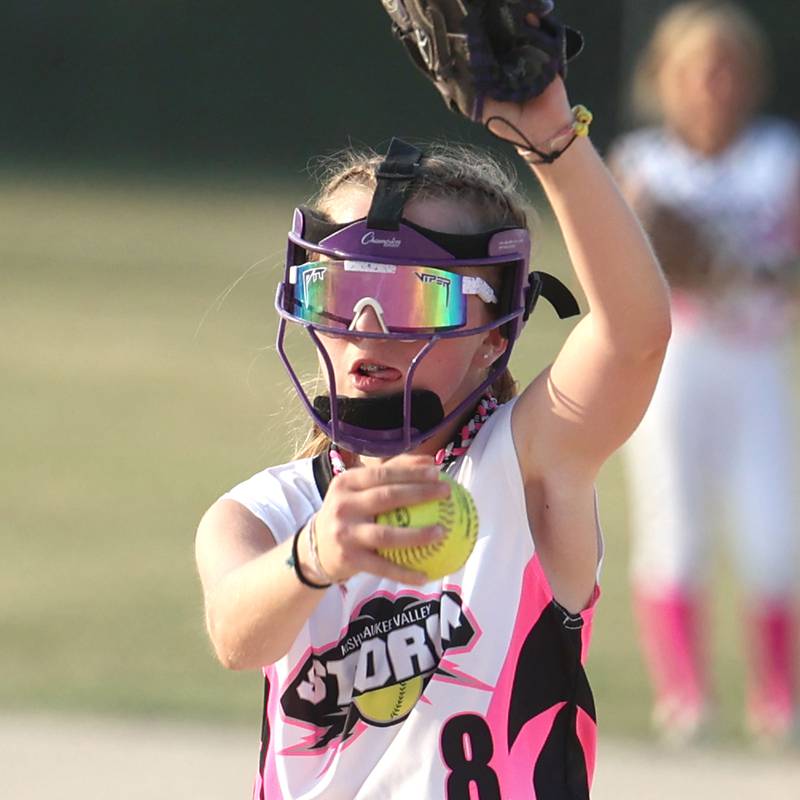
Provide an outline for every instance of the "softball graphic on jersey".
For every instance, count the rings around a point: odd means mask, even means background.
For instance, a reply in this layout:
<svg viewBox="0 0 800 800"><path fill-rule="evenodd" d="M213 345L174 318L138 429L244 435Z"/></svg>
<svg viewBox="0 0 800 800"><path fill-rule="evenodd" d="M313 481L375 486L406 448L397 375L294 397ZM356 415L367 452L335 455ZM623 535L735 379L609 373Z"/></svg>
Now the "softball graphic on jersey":
<svg viewBox="0 0 800 800"><path fill-rule="evenodd" d="M308 652L280 699L283 715L309 733L283 753L304 754L336 747L367 727L390 727L401 723L418 706L430 681L442 681L484 690L491 689L463 671L447 656L450 649L461 655L470 652L479 637L471 612L464 606L458 592L446 590L423 598L418 591L393 595L380 591L354 610L347 628L327 648Z"/></svg>
<svg viewBox="0 0 800 800"><path fill-rule="evenodd" d="M469 491L446 475L441 473L440 479L450 482L451 492L449 497L397 509L378 515L377 522L398 527L420 527L441 524L447 533L440 541L425 546L379 549L379 553L384 557L402 566L424 572L431 581L460 570L473 550L478 534L478 516L474 501Z"/></svg>
<svg viewBox="0 0 800 800"><path fill-rule="evenodd" d="M353 699L362 717L366 720L378 725L397 722L407 716L423 692L424 682L422 676L416 676L399 683L368 692Z"/></svg>

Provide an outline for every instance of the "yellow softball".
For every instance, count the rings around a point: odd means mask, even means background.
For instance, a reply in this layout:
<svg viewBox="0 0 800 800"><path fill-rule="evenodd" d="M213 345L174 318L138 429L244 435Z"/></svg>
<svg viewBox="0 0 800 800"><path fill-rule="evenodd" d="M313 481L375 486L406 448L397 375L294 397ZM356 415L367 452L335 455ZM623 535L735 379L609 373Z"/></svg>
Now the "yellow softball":
<svg viewBox="0 0 800 800"><path fill-rule="evenodd" d="M425 573L431 581L460 570L473 550L478 534L478 516L474 501L469 491L443 473L440 479L449 481L451 488L450 497L401 508L377 515L378 523L399 527L424 527L438 524L444 526L445 534L439 541L423 546L378 549L380 555L402 566Z"/></svg>
<svg viewBox="0 0 800 800"><path fill-rule="evenodd" d="M355 698L354 701L362 717L375 724L384 725L398 722L410 713L422 693L423 687L423 679L419 676L415 676L405 681L365 693Z"/></svg>

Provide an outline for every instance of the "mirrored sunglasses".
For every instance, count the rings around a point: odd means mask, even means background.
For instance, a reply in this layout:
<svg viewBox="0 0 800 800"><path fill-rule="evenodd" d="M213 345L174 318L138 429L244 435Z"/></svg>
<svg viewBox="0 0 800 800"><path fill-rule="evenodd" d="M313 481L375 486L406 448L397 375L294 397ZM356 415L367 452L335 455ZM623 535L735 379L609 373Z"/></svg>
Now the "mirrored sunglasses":
<svg viewBox="0 0 800 800"><path fill-rule="evenodd" d="M467 295L477 295L484 303L498 303L497 298L492 288L484 279L424 266L399 265L345 260L341 261L318 261L290 267L288 279L293 291L287 293L288 312L303 321L344 329L353 329L361 313L368 307L373 310L384 332L429 332L449 330L463 326L467 321Z"/></svg>

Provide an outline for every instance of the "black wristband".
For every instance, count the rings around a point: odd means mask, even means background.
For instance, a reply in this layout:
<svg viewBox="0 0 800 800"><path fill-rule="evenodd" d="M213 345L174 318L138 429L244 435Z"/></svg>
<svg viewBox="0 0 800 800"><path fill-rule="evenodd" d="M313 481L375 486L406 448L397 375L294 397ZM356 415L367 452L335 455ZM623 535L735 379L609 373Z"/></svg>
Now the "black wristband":
<svg viewBox="0 0 800 800"><path fill-rule="evenodd" d="M329 588L332 584L331 583L321 584L317 584L306 578L301 569L298 552L299 537L306 526L302 526L294 535L292 545L291 558L290 562L299 581L304 585L310 588L320 590Z"/></svg>

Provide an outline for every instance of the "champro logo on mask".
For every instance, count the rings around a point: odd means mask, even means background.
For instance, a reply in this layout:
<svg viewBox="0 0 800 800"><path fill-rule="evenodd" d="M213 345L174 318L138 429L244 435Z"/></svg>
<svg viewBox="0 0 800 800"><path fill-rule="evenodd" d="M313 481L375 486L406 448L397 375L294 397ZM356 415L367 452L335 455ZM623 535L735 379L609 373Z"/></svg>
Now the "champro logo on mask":
<svg viewBox="0 0 800 800"><path fill-rule="evenodd" d="M401 246L402 240L393 236L386 238L382 238L376 235L374 231L368 231L361 239L361 245L379 245L385 248L397 248Z"/></svg>

